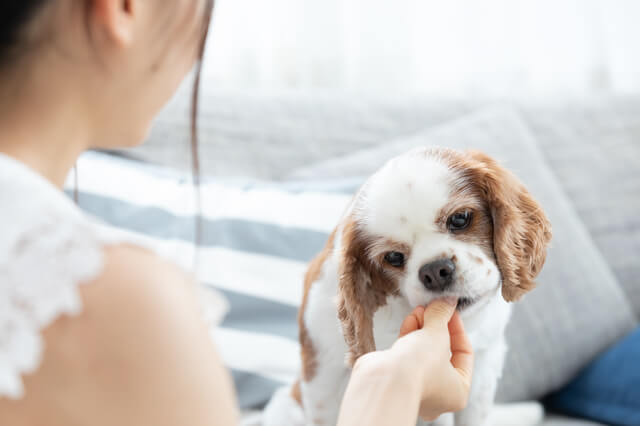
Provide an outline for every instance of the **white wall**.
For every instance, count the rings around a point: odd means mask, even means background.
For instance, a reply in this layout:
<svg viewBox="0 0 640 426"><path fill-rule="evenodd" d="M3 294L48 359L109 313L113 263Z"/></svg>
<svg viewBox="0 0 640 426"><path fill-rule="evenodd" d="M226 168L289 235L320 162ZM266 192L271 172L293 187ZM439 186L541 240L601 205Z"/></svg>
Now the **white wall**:
<svg viewBox="0 0 640 426"><path fill-rule="evenodd" d="M207 54L206 71L210 84L227 88L323 88L386 92L406 91L436 94L487 95L582 93L587 92L640 93L640 0L217 0L212 32Z"/></svg>

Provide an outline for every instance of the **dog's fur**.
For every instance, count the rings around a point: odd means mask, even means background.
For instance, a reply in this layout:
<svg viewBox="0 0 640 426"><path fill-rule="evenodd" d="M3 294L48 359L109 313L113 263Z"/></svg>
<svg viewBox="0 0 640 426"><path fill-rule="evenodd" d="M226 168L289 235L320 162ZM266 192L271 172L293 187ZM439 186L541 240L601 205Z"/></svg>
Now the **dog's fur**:
<svg viewBox="0 0 640 426"><path fill-rule="evenodd" d="M299 314L302 367L300 379L287 393L279 392L265 412L265 425L286 426L294 414L288 412L302 409L306 425L334 425L353 364L358 357L373 350L389 348L397 338L400 325L405 317L415 306L427 304L435 298L453 296L459 299L459 309L475 352L475 366L471 395L467 408L458 413L441 415L436 424L485 425L492 408L497 382L500 377L506 350L504 330L510 315L510 302L516 300L535 286L534 279L542 269L551 235L551 227L542 209L518 180L485 154L472 151L463 152L441 148L421 148L392 159L366 182L356 195L323 250L310 265L304 284L304 296ZM438 259L450 259L455 266L453 283L442 291L428 290L418 277L421 266ZM465 230L449 230L449 217L461 211L471 212L471 222ZM404 254L405 264L393 267L384 257L390 251Z"/></svg>

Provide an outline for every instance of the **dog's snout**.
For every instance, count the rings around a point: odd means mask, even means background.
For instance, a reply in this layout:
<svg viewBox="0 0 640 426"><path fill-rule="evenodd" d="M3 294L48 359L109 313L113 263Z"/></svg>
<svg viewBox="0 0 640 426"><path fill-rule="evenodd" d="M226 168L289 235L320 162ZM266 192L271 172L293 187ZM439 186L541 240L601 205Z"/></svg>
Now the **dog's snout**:
<svg viewBox="0 0 640 426"><path fill-rule="evenodd" d="M443 291L452 284L455 270L455 264L449 259L440 259L422 266L419 271L419 279L427 289L434 291Z"/></svg>

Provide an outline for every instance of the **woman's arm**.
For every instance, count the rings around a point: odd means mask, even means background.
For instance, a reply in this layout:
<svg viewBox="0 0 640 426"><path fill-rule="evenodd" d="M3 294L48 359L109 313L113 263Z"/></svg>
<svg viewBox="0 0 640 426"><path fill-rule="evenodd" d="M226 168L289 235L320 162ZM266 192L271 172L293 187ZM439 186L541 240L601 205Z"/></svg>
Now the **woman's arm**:
<svg viewBox="0 0 640 426"><path fill-rule="evenodd" d="M414 426L419 415L427 420L433 420L443 413L462 410L466 404L470 390L473 364L473 352L459 316L455 311L456 301L434 301L426 308L419 307L401 324L401 337L390 350L374 352L364 355L356 362L341 408L338 425L345 426L366 424L372 426L383 425Z"/></svg>
<svg viewBox="0 0 640 426"><path fill-rule="evenodd" d="M26 396L19 401L0 400L0 417L3 423L15 426L41 424L56 425L154 425L226 426L237 424L237 413L231 380L214 348L208 329L202 321L194 286L180 270L163 262L155 256L136 248L119 247L106 250L106 264L103 274L93 282L81 287L84 310L78 317L61 317L44 332L45 347L43 363L34 374L25 378Z"/></svg>
<svg viewBox="0 0 640 426"><path fill-rule="evenodd" d="M342 403L338 424L339 426L364 425L376 426L389 425L408 425L415 426L422 394L416 375L407 367L403 366L400 359L396 358L392 352L383 352L380 357L371 357L363 356L355 364L349 384Z"/></svg>

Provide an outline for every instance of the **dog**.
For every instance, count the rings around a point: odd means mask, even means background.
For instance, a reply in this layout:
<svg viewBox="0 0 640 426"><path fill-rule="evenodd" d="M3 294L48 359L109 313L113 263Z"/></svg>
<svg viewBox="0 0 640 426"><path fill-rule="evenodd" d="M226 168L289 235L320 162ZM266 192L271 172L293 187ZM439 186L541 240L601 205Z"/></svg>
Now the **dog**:
<svg viewBox="0 0 640 426"><path fill-rule="evenodd" d="M366 181L353 198L322 252L311 262L305 278L303 298L298 317L302 367L299 380L291 386L276 393L265 411L263 425L335 425L351 369L358 358L371 351L389 348L397 338L402 321L415 307L443 297L454 297L475 352L475 365L469 402L463 411L441 415L434 423L438 425L474 426L500 423L490 418L506 352L505 332L513 303L536 286L534 279L542 269L551 237L551 226L543 210L519 180L487 155L477 151L460 151L437 147L417 148L392 159ZM525 414L511 412L511 425L524 422ZM531 424L538 423L534 413Z"/></svg>

